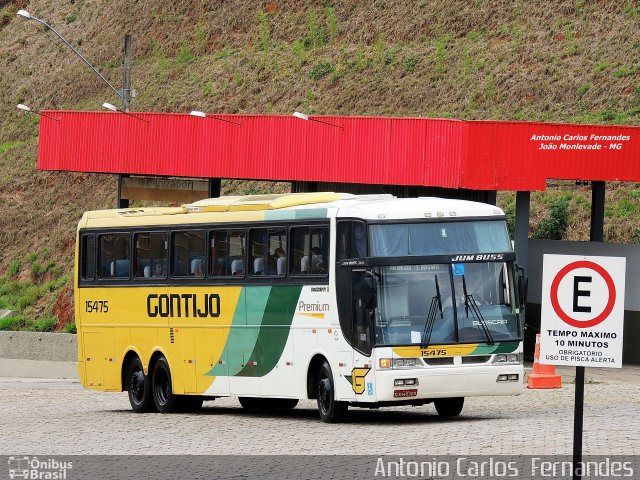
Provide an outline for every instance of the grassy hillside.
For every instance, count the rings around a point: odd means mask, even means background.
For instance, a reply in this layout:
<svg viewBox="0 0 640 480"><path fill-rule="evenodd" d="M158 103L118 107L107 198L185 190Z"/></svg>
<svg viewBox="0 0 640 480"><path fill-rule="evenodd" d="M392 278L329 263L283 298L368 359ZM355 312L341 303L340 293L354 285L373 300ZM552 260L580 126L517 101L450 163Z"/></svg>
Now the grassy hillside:
<svg viewBox="0 0 640 480"><path fill-rule="evenodd" d="M472 119L530 120L640 125L640 4L636 1L587 1L530 2L522 0L342 1L201 1L195 2L75 0L55 1L0 0L0 252L0 307L18 308L22 316L0 328L60 328L71 319L71 273L74 226L84 210L114 206L117 185L113 176L36 172L38 119L18 112L14 106L21 101L35 108L97 110L103 101L118 101L78 58L38 24L16 18L15 11L21 7L52 24L86 55L118 88L121 84L122 43L125 32L133 33L133 85L139 94L131 106L138 111L186 111L195 108L212 112L245 113L290 113L297 109L308 113L444 117ZM532 234L587 239L589 191L570 182L551 182L548 192L534 194ZM640 195L633 185L617 184L608 188L606 234L608 241L640 242ZM224 190L253 192L287 188L282 185L227 182ZM513 194L503 193L499 201L509 212L513 211Z"/></svg>

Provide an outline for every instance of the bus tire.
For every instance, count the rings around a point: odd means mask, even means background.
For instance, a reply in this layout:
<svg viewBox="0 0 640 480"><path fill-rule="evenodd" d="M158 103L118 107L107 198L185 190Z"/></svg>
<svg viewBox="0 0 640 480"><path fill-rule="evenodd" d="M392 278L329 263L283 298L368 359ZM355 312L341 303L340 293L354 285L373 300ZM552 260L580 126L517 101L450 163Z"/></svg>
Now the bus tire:
<svg viewBox="0 0 640 480"><path fill-rule="evenodd" d="M445 417L451 417L459 415L463 409L464 401L464 397L458 397L454 398L443 398L434 400L434 404L437 412L440 416Z"/></svg>
<svg viewBox="0 0 640 480"><path fill-rule="evenodd" d="M335 400L335 387L332 372L330 367L326 360L320 365L317 377L317 401L318 409L321 420L327 423L337 423L343 421L346 417L348 407L348 403Z"/></svg>
<svg viewBox="0 0 640 480"><path fill-rule="evenodd" d="M166 357L162 356L156 361L152 377L152 386L153 398L156 408L159 413L172 413L180 410L181 403L177 395L173 395L170 369Z"/></svg>
<svg viewBox="0 0 640 480"><path fill-rule="evenodd" d="M138 413L146 413L154 411L155 407L152 393L151 380L148 375L145 375L142 364L139 358L136 355L129 363L125 379L129 399L133 412Z"/></svg>

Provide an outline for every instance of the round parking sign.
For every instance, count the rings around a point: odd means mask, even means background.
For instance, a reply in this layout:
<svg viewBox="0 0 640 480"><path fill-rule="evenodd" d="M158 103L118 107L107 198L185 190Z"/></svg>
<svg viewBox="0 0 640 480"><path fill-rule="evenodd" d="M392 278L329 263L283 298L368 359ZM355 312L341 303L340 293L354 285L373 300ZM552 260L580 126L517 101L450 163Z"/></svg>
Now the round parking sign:
<svg viewBox="0 0 640 480"><path fill-rule="evenodd" d="M596 263L585 260L580 260L568 264L558 271L551 284L550 293L550 298L552 306L555 312L562 321L571 326L578 328L588 328L599 324L609 317L614 307L616 299L616 290L614 282L609 273L601 266ZM584 294L587 296L588 291L582 291L578 289L580 279L586 280L592 278L594 273L603 280L606 287L606 291L602 292L605 298L604 307L598 314L591 318L577 318L568 314L565 307L563 308L559 300L559 292L560 286L566 276L579 269L588 269L590 276L576 276L574 279L574 312L578 309L582 308L582 311L590 311L587 307L577 307L577 299L576 295Z"/></svg>

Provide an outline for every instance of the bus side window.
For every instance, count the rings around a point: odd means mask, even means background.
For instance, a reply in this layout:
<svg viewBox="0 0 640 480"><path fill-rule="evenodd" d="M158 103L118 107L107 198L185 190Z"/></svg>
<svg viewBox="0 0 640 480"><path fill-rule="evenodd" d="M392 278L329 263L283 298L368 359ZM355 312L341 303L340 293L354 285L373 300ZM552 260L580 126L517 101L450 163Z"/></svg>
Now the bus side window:
<svg viewBox="0 0 640 480"><path fill-rule="evenodd" d="M167 233L157 233L139 233L134 236L134 242L136 247L135 268L135 278L166 278L167 264Z"/></svg>
<svg viewBox="0 0 640 480"><path fill-rule="evenodd" d="M244 276L244 270L245 237L244 230L221 230L221 231L211 231L210 252L210 275L215 276Z"/></svg>
<svg viewBox="0 0 640 480"><path fill-rule="evenodd" d="M257 229L251 230L251 253L249 266L251 275L256 276L266 275L273 276L285 276L286 269L281 258L286 258L287 254L287 233L285 228L270 228L268 229ZM278 264L280 264L280 270L278 270Z"/></svg>
<svg viewBox="0 0 640 480"><path fill-rule="evenodd" d="M295 275L327 275L329 236L328 227L322 227L299 227L291 229L293 250L291 269L291 273Z"/></svg>
<svg viewBox="0 0 640 480"><path fill-rule="evenodd" d="M354 221L346 220L344 221L339 221L337 227L337 255L336 257L338 261L351 258L359 258L367 256L367 242L365 224L359 221Z"/></svg>
<svg viewBox="0 0 640 480"><path fill-rule="evenodd" d="M95 278L95 252L95 235L83 235L81 238L81 254L82 262L81 279L90 281Z"/></svg>
<svg viewBox="0 0 640 480"><path fill-rule="evenodd" d="M204 278L205 256L205 232L202 230L190 230L188 231L174 232L172 236L172 251L173 255L172 264L172 275L176 277L189 277Z"/></svg>
<svg viewBox="0 0 640 480"><path fill-rule="evenodd" d="M128 234L108 234L99 236L99 251L100 273L100 278L128 278L130 274L130 238Z"/></svg>

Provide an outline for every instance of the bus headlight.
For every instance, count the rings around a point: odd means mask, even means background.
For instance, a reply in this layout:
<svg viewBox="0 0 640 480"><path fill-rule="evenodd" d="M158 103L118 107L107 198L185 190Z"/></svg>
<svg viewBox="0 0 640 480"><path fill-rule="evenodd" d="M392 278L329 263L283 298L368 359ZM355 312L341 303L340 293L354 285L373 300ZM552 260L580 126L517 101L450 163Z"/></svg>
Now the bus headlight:
<svg viewBox="0 0 640 480"><path fill-rule="evenodd" d="M495 355L492 363L516 364L521 363L521 354L498 354Z"/></svg>
<svg viewBox="0 0 640 480"><path fill-rule="evenodd" d="M421 359L417 358L397 358L393 359L385 358L381 358L379 361L379 367L382 369L386 369L390 368L397 369L409 368L422 367L423 365Z"/></svg>
<svg viewBox="0 0 640 480"><path fill-rule="evenodd" d="M422 365L420 359L414 358L397 358L393 360L393 368L410 368L420 366Z"/></svg>

